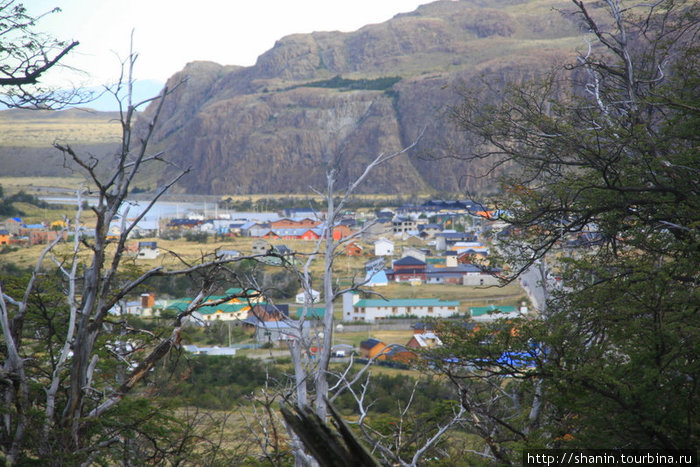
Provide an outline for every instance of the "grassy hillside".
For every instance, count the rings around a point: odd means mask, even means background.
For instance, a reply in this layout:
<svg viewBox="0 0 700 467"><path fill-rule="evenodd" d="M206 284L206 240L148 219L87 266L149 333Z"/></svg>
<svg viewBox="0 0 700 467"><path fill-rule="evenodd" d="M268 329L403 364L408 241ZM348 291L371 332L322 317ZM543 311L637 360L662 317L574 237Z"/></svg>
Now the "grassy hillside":
<svg viewBox="0 0 700 467"><path fill-rule="evenodd" d="M118 114L111 112L100 112L72 109L58 112L29 110L9 110L0 112L0 147L43 148L49 147L53 142L57 140L71 144L105 144L114 143L119 141L121 129L118 118Z"/></svg>

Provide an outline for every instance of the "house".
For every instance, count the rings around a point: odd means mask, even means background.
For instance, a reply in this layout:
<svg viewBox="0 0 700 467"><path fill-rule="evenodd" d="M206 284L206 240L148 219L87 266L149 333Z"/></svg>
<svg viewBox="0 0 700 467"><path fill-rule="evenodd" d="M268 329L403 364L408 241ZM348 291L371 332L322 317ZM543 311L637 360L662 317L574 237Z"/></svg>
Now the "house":
<svg viewBox="0 0 700 467"><path fill-rule="evenodd" d="M365 285L372 287L376 287L387 286L389 281L386 272L383 270L374 271L373 270L367 271L365 279L366 283Z"/></svg>
<svg viewBox="0 0 700 467"><path fill-rule="evenodd" d="M245 290L238 288L231 288L226 291L224 295L214 295L206 297L202 302L204 306L200 306L195 312L201 321L208 323L218 321L232 322L235 321L242 321L248 317L250 311L257 305L265 305L264 298L259 291L252 289ZM167 305L164 309L179 312L184 311L191 306L192 298L180 298Z"/></svg>
<svg viewBox="0 0 700 467"><path fill-rule="evenodd" d="M257 239L253 241L252 248L252 255L266 254L271 247L270 243L265 240L261 239Z"/></svg>
<svg viewBox="0 0 700 467"><path fill-rule="evenodd" d="M391 234L392 228L391 218L387 219L389 220L384 221L378 220L375 222L371 223L363 229L362 238L366 241L370 241L383 236Z"/></svg>
<svg viewBox="0 0 700 467"><path fill-rule="evenodd" d="M242 228L246 236L255 237L262 237L270 232L270 225L266 223L254 223L249 226L247 225Z"/></svg>
<svg viewBox="0 0 700 467"><path fill-rule="evenodd" d="M386 344L385 344L377 339L371 338L360 342L360 356L364 358L371 359L376 357L386 348ZM378 358L383 360L383 355Z"/></svg>
<svg viewBox="0 0 700 467"><path fill-rule="evenodd" d="M159 226L158 220L148 219L141 219L133 228L128 237L134 237L134 236L142 238L149 237L157 237L160 231Z"/></svg>
<svg viewBox="0 0 700 467"><path fill-rule="evenodd" d="M380 257L372 259L364 263L365 272L376 271L384 269L385 260L383 257Z"/></svg>
<svg viewBox="0 0 700 467"><path fill-rule="evenodd" d="M436 347L442 346L442 343L438 336L432 331L414 334L406 345L406 347L413 349L428 349Z"/></svg>
<svg viewBox="0 0 700 467"><path fill-rule="evenodd" d="M489 248L477 241L471 242L463 242L459 241L452 244L449 248L449 250L457 252L458 255L467 253L472 254L480 254L484 256L488 256L489 252Z"/></svg>
<svg viewBox="0 0 700 467"><path fill-rule="evenodd" d="M9 231L10 235L15 235L13 236L19 235L19 231L24 225L21 218L17 217L7 218L2 224L2 228Z"/></svg>
<svg viewBox="0 0 700 467"><path fill-rule="evenodd" d="M248 317L246 318L254 317L262 321L277 321L289 318L289 305L285 304L281 304L277 305L268 303L259 303L254 305L248 313Z"/></svg>
<svg viewBox="0 0 700 467"><path fill-rule="evenodd" d="M441 224L430 223L428 224L423 224L418 226L419 237L424 240L430 240L434 238L436 234L440 233L443 230Z"/></svg>
<svg viewBox="0 0 700 467"><path fill-rule="evenodd" d="M112 307L109 311L110 314L115 315L142 315L142 301L120 301Z"/></svg>
<svg viewBox="0 0 700 467"><path fill-rule="evenodd" d="M236 354L237 349L229 347L199 347L195 345L182 345L183 349L189 353L196 355L224 356L232 356Z"/></svg>
<svg viewBox="0 0 700 467"><path fill-rule="evenodd" d="M323 232L319 229L315 228L313 229L308 229L304 232L298 237L302 240L308 240L306 241L316 240L320 238Z"/></svg>
<svg viewBox="0 0 700 467"><path fill-rule="evenodd" d="M0 245L9 245L10 241L10 233L8 230L4 229L0 229Z"/></svg>
<svg viewBox="0 0 700 467"><path fill-rule="evenodd" d="M310 292L311 303L315 303L319 302L321 298L321 294L317 291L312 289ZM299 304L304 304L306 300L306 291L301 292L295 296L295 302Z"/></svg>
<svg viewBox="0 0 700 467"><path fill-rule="evenodd" d="M155 305L155 294L151 292L152 293L142 293L140 297L141 297L141 307L144 308L153 308Z"/></svg>
<svg viewBox="0 0 700 467"><path fill-rule="evenodd" d="M399 260L394 261L392 270L387 275L389 279L398 282L410 282L415 281L426 282L427 263L411 256L407 256Z"/></svg>
<svg viewBox="0 0 700 467"><path fill-rule="evenodd" d="M243 227L244 227L246 223L242 222L236 222L232 223L229 223L228 228L228 232L224 232L224 234L228 234L230 236L239 236L243 235Z"/></svg>
<svg viewBox="0 0 700 467"><path fill-rule="evenodd" d="M440 268L431 268L426 271L426 283L431 284L438 284L461 285L463 284L464 277L468 272L467 267L442 267Z"/></svg>
<svg viewBox="0 0 700 467"><path fill-rule="evenodd" d="M157 242L153 241L138 242L138 248L137 259L155 259L159 256L160 252L157 246Z"/></svg>
<svg viewBox="0 0 700 467"><path fill-rule="evenodd" d="M361 256L363 252L363 247L354 242L351 242L345 246L345 254L348 256Z"/></svg>
<svg viewBox="0 0 700 467"><path fill-rule="evenodd" d="M300 322L284 320L278 321L258 321L255 328L255 338L257 343L264 344L271 344L277 347L282 347L287 345L288 343L309 335L310 325L309 321Z"/></svg>
<svg viewBox="0 0 700 467"><path fill-rule="evenodd" d="M290 264L296 264L296 259L293 250L285 245L272 245L268 244L268 249L264 253L270 255L260 259L260 261L270 265L279 266L286 262Z"/></svg>
<svg viewBox="0 0 700 467"><path fill-rule="evenodd" d="M340 240L349 236L353 233L351 229L346 225L340 223L333 226L333 240Z"/></svg>
<svg viewBox="0 0 700 467"><path fill-rule="evenodd" d="M414 331L414 334L420 334L429 332L433 332L435 329L435 324L430 322L426 322L420 321L411 325L411 327Z"/></svg>
<svg viewBox="0 0 700 467"><path fill-rule="evenodd" d="M173 218L168 221L165 228L172 230L191 230L199 227L203 222L202 220L185 218Z"/></svg>
<svg viewBox="0 0 700 467"><path fill-rule="evenodd" d="M354 353L354 346L347 344L336 344L331 347L331 357L335 357L337 358L344 357L348 357Z"/></svg>
<svg viewBox="0 0 700 467"><path fill-rule="evenodd" d="M416 248L412 246L408 246L403 248L402 257L411 256L421 261L425 262L427 255L427 250Z"/></svg>
<svg viewBox="0 0 700 467"><path fill-rule="evenodd" d="M423 318L429 317L440 318L445 318L459 313L459 301L445 301L430 298L424 299L419 298L411 299L393 299L389 300L379 299L362 299L356 294L343 294L343 321L349 322L354 321L360 321L373 322L380 319L413 316Z"/></svg>
<svg viewBox="0 0 700 467"><path fill-rule="evenodd" d="M240 251L236 250L222 249L215 252L216 259L221 260L225 260L234 259L240 257L241 255Z"/></svg>
<svg viewBox="0 0 700 467"><path fill-rule="evenodd" d="M458 258L459 257L456 251L446 251L444 256L445 258L445 266L448 267L457 267L459 263Z"/></svg>
<svg viewBox="0 0 700 467"><path fill-rule="evenodd" d="M270 229L276 229L305 228L307 229L317 227L321 222L321 221L306 217L298 219L287 218L283 218L270 222Z"/></svg>
<svg viewBox="0 0 700 467"><path fill-rule="evenodd" d="M385 360L406 365L418 359L418 355L414 352L410 350L406 347L401 345L393 345L384 351L383 351L378 360Z"/></svg>
<svg viewBox="0 0 700 467"><path fill-rule="evenodd" d="M249 303L235 302L227 302L216 305L206 305L197 309L197 311L202 317L202 321L206 322L221 321L225 321L229 322L234 321L242 321L247 317L252 308ZM206 300L209 301L216 301L214 300Z"/></svg>
<svg viewBox="0 0 700 467"><path fill-rule="evenodd" d="M28 238L28 244L33 245L48 244L60 238L64 242L67 238L67 231L52 231L50 230L42 224L31 224L23 227L19 230L19 235Z"/></svg>
<svg viewBox="0 0 700 467"><path fill-rule="evenodd" d="M417 222L407 217L396 217L392 222L392 231L395 236L402 236L409 232L417 231Z"/></svg>
<svg viewBox="0 0 700 467"><path fill-rule="evenodd" d="M463 285L468 286L491 286L500 285L500 280L498 276L500 269L493 269L467 264L469 265L461 265L457 267L468 268L469 270L463 277Z"/></svg>
<svg viewBox="0 0 700 467"><path fill-rule="evenodd" d="M457 252L457 262L460 264L486 264L489 253L488 248L469 248Z"/></svg>
<svg viewBox="0 0 700 467"><path fill-rule="evenodd" d="M477 237L475 233L468 232L443 231L435 235L436 249L441 250L451 250L453 245L458 242L477 242Z"/></svg>
<svg viewBox="0 0 700 467"><path fill-rule="evenodd" d="M394 242L391 241L384 238L380 238L380 239L374 242L375 256L394 256Z"/></svg>

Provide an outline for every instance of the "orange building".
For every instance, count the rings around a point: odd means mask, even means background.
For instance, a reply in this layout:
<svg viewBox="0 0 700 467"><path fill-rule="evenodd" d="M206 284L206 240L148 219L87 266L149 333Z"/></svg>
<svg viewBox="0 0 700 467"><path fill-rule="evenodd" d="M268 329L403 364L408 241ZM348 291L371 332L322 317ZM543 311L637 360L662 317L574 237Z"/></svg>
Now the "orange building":
<svg viewBox="0 0 700 467"><path fill-rule="evenodd" d="M345 250L345 254L348 256L358 256L362 255L363 249L362 247L354 242L353 242L346 245Z"/></svg>
<svg viewBox="0 0 700 467"><path fill-rule="evenodd" d="M312 228L317 226L322 222L315 220L309 218L305 218L298 220L285 218L270 222L270 228L273 229L303 228Z"/></svg>
<svg viewBox="0 0 700 467"><path fill-rule="evenodd" d="M372 359L378 355L386 348L386 344L374 338L370 338L360 343L360 356L364 358ZM387 357L384 355L380 355L377 359L382 360Z"/></svg>

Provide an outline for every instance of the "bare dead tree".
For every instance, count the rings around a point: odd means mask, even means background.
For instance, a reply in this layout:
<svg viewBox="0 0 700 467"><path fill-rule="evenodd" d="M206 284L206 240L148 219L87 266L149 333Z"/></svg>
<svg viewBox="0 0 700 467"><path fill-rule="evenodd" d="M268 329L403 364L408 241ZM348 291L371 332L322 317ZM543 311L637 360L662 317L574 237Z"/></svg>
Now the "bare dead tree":
<svg viewBox="0 0 700 467"><path fill-rule="evenodd" d="M48 72L62 66L62 61L73 49L79 45L79 41L61 41L35 30L37 22L48 15L60 12L60 8L55 8L45 13L35 16L29 13L23 3L12 0L0 0L0 103L12 107L26 107L48 109L62 108L66 105L86 102L90 98L89 94L78 89L57 90L42 84L42 80Z"/></svg>
<svg viewBox="0 0 700 467"><path fill-rule="evenodd" d="M121 106L122 140L106 176L96 160L82 155L69 145L55 143L54 147L78 166L94 189L95 204L90 207L96 219L95 236L87 237L81 225L83 188L77 190L79 206L74 220L66 220L67 227L43 251L28 281L19 289L0 283L0 322L3 360L0 382L0 410L3 414L0 444L5 461L11 465L30 457L52 462L89 463L98 458L103 461L130 442L123 430L148 438L153 452L164 452L158 441L158 433L141 430L131 422L123 426L118 422L120 406L162 359L179 346L184 323L191 314L210 300L216 274L232 262L251 258L203 260L174 269L158 266L130 277L123 270L127 238L139 222L169 188L188 172L186 167L158 189L140 214L129 219L128 198L129 190L137 174L149 164L170 164L162 153L149 153L148 146L169 88L165 88L157 98L132 103L130 91ZM197 297L171 321L168 335L135 344L137 330L126 330L112 313L115 307L152 277L199 273L201 282ZM139 135L134 130L137 110L152 101L157 108ZM43 289L51 278L57 284L55 310L48 310ZM58 241L69 231L74 237L69 254L57 252ZM124 64L128 71L126 85L129 89L136 55L132 53ZM43 330L36 323L36 314L51 314L44 322L50 331ZM120 233L115 237L109 234L110 224L120 223ZM55 261L57 269L51 270L47 265L49 259Z"/></svg>
<svg viewBox="0 0 700 467"><path fill-rule="evenodd" d="M347 292L360 290L369 281L366 279L356 280L348 287L338 288L335 283L333 269L337 257L342 254L342 247L357 239L373 225L369 223L351 235L341 238L334 238L334 230L341 218L347 203L358 188L375 168L405 154L415 147L424 132L420 132L413 143L393 153L383 153L374 158L357 178L342 189L338 189L339 168L331 163L326 173L326 186L324 191L313 190L325 200L326 212L318 215L322 222L322 232L312 252L306 255L304 264L300 270L287 262L282 263L296 274L304 292L304 301L299 321L289 320L293 335L288 344L293 365L295 386L291 396L295 406L304 407L310 404L309 387L313 390L313 411L322 421L328 417L326 406L329 395L329 369L334 328L334 301ZM324 317L318 329L310 330L307 318L315 302L312 292L313 278L311 274L311 265L323 257L323 283ZM311 461L291 429L292 443L300 448L295 450L296 464L301 466ZM316 347L315 356L311 351L311 347Z"/></svg>

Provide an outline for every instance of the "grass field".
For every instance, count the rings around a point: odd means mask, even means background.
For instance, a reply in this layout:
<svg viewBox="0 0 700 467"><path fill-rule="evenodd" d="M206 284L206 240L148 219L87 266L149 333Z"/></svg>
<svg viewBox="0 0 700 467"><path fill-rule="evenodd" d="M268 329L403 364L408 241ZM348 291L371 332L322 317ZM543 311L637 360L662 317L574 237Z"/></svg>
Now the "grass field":
<svg viewBox="0 0 700 467"><path fill-rule="evenodd" d="M0 184L3 188L7 196L19 191L24 191L28 193L35 193L42 190L36 188L48 188L60 190L74 190L78 186L85 183L85 179L81 177L24 177L0 176Z"/></svg>
<svg viewBox="0 0 700 467"><path fill-rule="evenodd" d="M109 143L119 141L121 134L121 125L112 113L92 113L72 111L49 113L33 111L18 118L16 112L0 112L0 146L17 147L48 147L55 141L61 141L73 144Z"/></svg>

